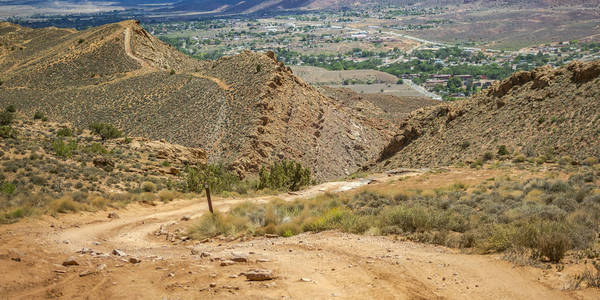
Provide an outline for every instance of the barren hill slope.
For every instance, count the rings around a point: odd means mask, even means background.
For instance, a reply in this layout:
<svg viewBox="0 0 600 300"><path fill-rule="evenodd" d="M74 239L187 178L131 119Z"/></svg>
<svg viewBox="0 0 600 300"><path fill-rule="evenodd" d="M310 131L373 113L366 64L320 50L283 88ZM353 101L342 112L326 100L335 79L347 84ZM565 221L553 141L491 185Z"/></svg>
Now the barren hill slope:
<svg viewBox="0 0 600 300"><path fill-rule="evenodd" d="M148 34L134 21L126 21L81 31L50 28L36 30L5 23L0 24L0 79L3 83L0 87L0 105L14 104L19 110L29 114L40 111L57 121L68 121L81 128L98 121L114 124L129 134L205 149L211 162L225 162L241 173L257 171L260 166L282 158L298 160L315 170L317 179L332 178L353 172L366 163L374 159L392 135L389 124L381 120L372 120L319 93L299 79L271 53L261 54L247 52L215 61L197 61L182 54Z"/></svg>
<svg viewBox="0 0 600 300"><path fill-rule="evenodd" d="M400 132L381 154L380 160L385 167L447 165L459 162L476 161L489 151L488 157L499 154L499 147L504 145L509 155L517 156L519 153L531 158L556 159L566 155L579 163L590 157L600 158L600 61L588 63L573 62L567 66L555 69L548 67L540 68L530 72L519 72L489 89L469 99L453 103L444 104L415 111L400 127Z"/></svg>

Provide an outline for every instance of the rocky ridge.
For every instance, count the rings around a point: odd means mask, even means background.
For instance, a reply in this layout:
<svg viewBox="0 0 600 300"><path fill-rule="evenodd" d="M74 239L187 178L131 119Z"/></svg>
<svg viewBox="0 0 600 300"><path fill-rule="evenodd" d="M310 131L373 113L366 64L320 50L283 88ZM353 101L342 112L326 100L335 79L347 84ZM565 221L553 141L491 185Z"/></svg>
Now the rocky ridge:
<svg viewBox="0 0 600 300"><path fill-rule="evenodd" d="M248 52L214 61L199 61L184 55L150 35L134 21L125 21L81 31L54 28L30 29L6 23L0 24L0 79L3 83L0 87L0 104L4 106L12 104L28 115L38 111L59 122L72 122L74 126L84 128L93 122L103 122L115 125L130 135L203 149L207 152L209 162L223 162L242 175L254 173L262 166L283 159L297 160L313 169L318 180L330 179L350 174L374 159L393 134L388 120L372 118L322 94L297 77L271 53L256 53Z"/></svg>
<svg viewBox="0 0 600 300"><path fill-rule="evenodd" d="M469 99L417 110L411 113L409 118L400 125L399 132L381 153L379 168L406 166L416 167L453 164L459 162L474 162L487 152L493 156L499 154L499 147L504 145L509 155L517 156L521 154L527 157L543 157L550 160L566 156L576 162L581 162L590 157L600 158L600 61L586 63L574 62L561 68L542 67L530 72L524 71L516 73L485 91Z"/></svg>

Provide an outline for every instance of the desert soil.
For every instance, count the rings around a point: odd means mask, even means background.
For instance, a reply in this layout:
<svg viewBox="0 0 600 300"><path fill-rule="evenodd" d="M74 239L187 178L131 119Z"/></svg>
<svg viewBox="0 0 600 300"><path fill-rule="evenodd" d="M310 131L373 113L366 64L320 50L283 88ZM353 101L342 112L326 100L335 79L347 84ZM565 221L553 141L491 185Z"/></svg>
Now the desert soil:
<svg viewBox="0 0 600 300"><path fill-rule="evenodd" d="M31 218L17 223L0 227L0 299L60 298L65 299L290 299L588 299L599 299L598 289L568 290L571 274L578 266L569 266L559 273L555 266L545 267L517 266L498 255L465 254L457 250L405 241L399 236L385 237L355 235L333 231L301 234L293 237L260 237L238 240L218 238L207 241L171 240L173 230L187 228L208 209L203 199L175 201L157 206L134 204L116 212L120 218L107 218L107 212L88 212L50 217ZM370 178L343 182L332 182L313 187L300 193L248 199L215 199L215 208L222 211L241 201L263 202L276 197L290 200L300 197L311 197L320 193L346 191L368 184L381 185L392 180L396 184L430 181L431 175L421 176L419 171L390 176L383 173ZM248 281L240 274L251 269L265 269L273 271L275 278L267 281ZM466 179L499 175L491 171L475 176L466 171L455 175ZM234 256L248 262L237 262L227 266L221 266L222 261ZM72 266L61 265L71 257L79 264ZM114 249L122 250L123 256L112 255ZM131 258L140 259L140 263L130 263ZM448 177L448 173L439 175L442 179ZM410 180L396 180L411 176ZM181 220L185 216L192 220Z"/></svg>

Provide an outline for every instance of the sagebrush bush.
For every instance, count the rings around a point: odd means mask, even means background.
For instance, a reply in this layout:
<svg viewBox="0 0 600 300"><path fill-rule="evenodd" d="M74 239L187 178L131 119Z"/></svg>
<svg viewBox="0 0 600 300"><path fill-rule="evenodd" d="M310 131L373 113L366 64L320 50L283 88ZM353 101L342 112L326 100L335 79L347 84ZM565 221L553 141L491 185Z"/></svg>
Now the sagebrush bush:
<svg viewBox="0 0 600 300"><path fill-rule="evenodd" d="M162 202L169 202L173 200L177 197L177 194L175 192L168 190L162 190L158 192L158 196Z"/></svg>
<svg viewBox="0 0 600 300"><path fill-rule="evenodd" d="M147 182L142 182L140 186L141 190L145 192L153 192L156 190L156 186L153 182L145 181Z"/></svg>
<svg viewBox="0 0 600 300"><path fill-rule="evenodd" d="M0 113L0 126L6 126L11 125L15 118L15 117L14 113L7 111L3 111L1 112Z"/></svg>
<svg viewBox="0 0 600 300"><path fill-rule="evenodd" d="M12 127L7 125L2 125L4 126L0 126L0 137L5 138L16 138L17 136L17 131L13 128Z"/></svg>
<svg viewBox="0 0 600 300"><path fill-rule="evenodd" d="M103 140L118 138L122 136L122 133L117 128L112 125L104 123L100 123L96 122L98 123L93 123L89 125L89 129L95 134L100 136Z"/></svg>
<svg viewBox="0 0 600 300"><path fill-rule="evenodd" d="M36 120L42 119L46 117L45 116L42 112L38 111L37 110L34 114L33 119Z"/></svg>
<svg viewBox="0 0 600 300"><path fill-rule="evenodd" d="M56 134L59 137L69 137L73 136L73 132L71 128L65 127L66 128L62 128L57 131Z"/></svg>
<svg viewBox="0 0 600 300"><path fill-rule="evenodd" d="M56 156L58 156L62 158L68 158L72 157L73 153L78 147L77 143L74 139L70 140L66 143L63 138L58 138L53 141L52 148L54 149Z"/></svg>

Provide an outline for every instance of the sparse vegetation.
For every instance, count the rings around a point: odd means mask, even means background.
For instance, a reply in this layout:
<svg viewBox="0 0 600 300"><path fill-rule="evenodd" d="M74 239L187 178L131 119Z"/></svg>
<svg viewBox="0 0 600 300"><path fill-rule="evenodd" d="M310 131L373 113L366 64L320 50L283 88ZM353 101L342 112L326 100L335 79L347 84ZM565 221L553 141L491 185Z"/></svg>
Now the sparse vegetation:
<svg viewBox="0 0 600 300"><path fill-rule="evenodd" d="M11 124L15 118L14 113L7 110L0 112L0 126L7 126L11 125Z"/></svg>
<svg viewBox="0 0 600 300"><path fill-rule="evenodd" d="M109 124L103 123L93 123L89 125L89 129L95 134L100 136L103 140L118 138L122 136L122 133L115 127Z"/></svg>
<svg viewBox="0 0 600 300"><path fill-rule="evenodd" d="M190 229L190 235L198 239L220 235L258 235L267 233L285 236L302 232L335 229L354 233L371 234L401 234L412 240L461 248L470 248L483 252L515 251L536 260L559 262L569 250L590 248L596 240L599 230L592 220L600 213L597 203L598 193L594 183L599 179L598 171L582 169L565 181L554 179L530 179L522 181L514 181L507 178L496 179L471 187L461 184L430 190L411 190L389 195L367 190L358 193L328 194L312 199L306 199L289 202L276 200L266 204L245 203L234 207L227 213L214 216L204 216L201 221Z"/></svg>

